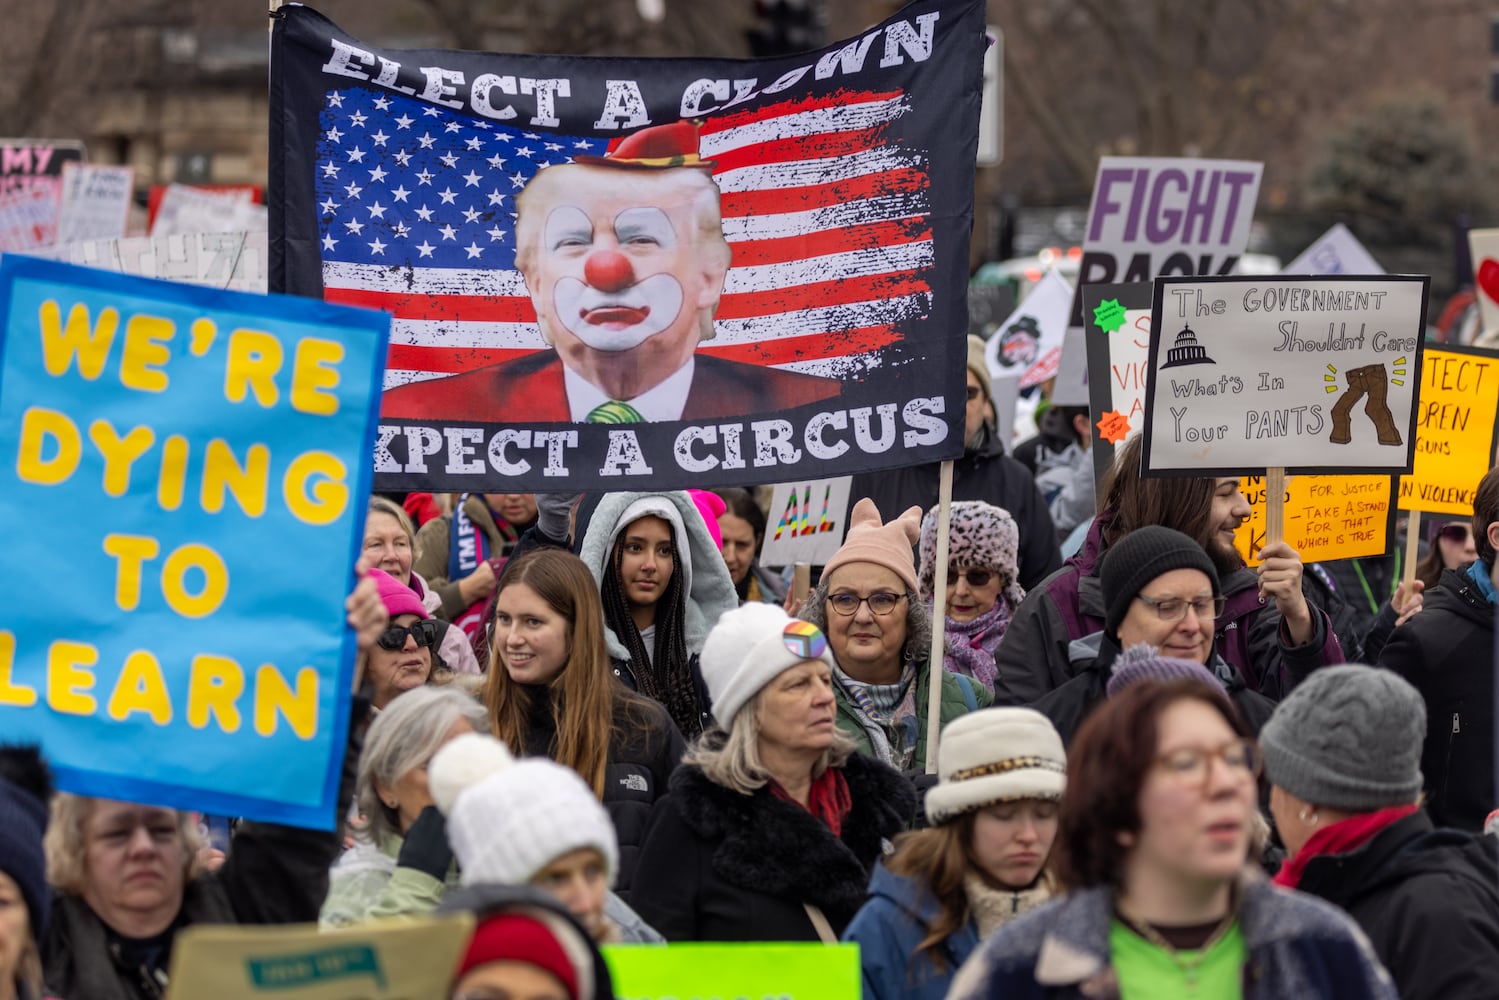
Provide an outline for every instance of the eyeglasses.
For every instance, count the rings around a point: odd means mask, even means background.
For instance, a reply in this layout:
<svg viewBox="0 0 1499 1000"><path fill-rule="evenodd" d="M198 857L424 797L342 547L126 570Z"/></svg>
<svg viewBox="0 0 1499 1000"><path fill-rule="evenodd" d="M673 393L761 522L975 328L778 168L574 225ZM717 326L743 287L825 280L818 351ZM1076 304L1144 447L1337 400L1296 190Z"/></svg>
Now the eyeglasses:
<svg viewBox="0 0 1499 1000"><path fill-rule="evenodd" d="M993 571L983 568L973 568L962 570L956 567L950 567L948 572L947 583L949 587L955 586L960 578L966 578L970 587L981 588L989 584L992 578L996 575Z"/></svg>
<svg viewBox="0 0 1499 1000"><path fill-rule="evenodd" d="M972 402L978 400L982 394L982 387L969 384L966 388L966 398L968 402Z"/></svg>
<svg viewBox="0 0 1499 1000"><path fill-rule="evenodd" d="M827 599L837 613L843 616L852 616L856 614L861 604L867 603L872 613L879 616L889 615L906 595L887 592L877 592L864 597L851 593L830 594Z"/></svg>
<svg viewBox="0 0 1499 1000"><path fill-rule="evenodd" d="M1199 620L1214 620L1223 612L1226 599L1222 597L1210 598L1200 598L1189 601L1179 598L1154 599L1143 595L1137 595L1137 599L1153 608L1161 622L1173 624L1184 620L1188 607L1194 612Z"/></svg>
<svg viewBox="0 0 1499 1000"><path fill-rule="evenodd" d="M1455 543L1466 543L1470 533L1470 525L1460 522L1454 522L1443 525L1439 530L1439 536Z"/></svg>
<svg viewBox="0 0 1499 1000"><path fill-rule="evenodd" d="M436 645L443 629L439 622L430 619L415 622L409 626L390 626L377 639L379 646L387 651L397 651L404 648L408 634L413 638L419 648L429 648Z"/></svg>
<svg viewBox="0 0 1499 1000"><path fill-rule="evenodd" d="M1192 747L1181 748L1156 757L1154 761L1170 778L1185 785L1206 786L1210 772L1210 761L1215 758L1221 761L1235 777L1257 777L1263 761L1257 746L1251 739L1243 738L1229 742L1215 751Z"/></svg>

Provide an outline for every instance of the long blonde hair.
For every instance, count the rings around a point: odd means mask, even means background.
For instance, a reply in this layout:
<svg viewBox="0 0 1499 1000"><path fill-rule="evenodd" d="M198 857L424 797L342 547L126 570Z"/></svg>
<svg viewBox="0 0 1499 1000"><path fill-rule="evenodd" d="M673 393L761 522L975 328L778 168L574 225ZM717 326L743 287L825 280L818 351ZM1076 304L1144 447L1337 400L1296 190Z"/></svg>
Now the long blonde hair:
<svg viewBox="0 0 1499 1000"><path fill-rule="evenodd" d="M624 708L632 726L652 726L647 700L626 689L612 673L605 639L600 596L592 574L579 558L562 549L546 548L525 555L507 567L495 597L511 586L525 584L569 623L569 637L566 666L550 685L555 742L546 755L578 772L600 798L603 794L610 748L620 723L616 713ZM511 679L502 661L500 642L491 642L485 701L494 734L520 755L526 752L532 697L525 687Z"/></svg>

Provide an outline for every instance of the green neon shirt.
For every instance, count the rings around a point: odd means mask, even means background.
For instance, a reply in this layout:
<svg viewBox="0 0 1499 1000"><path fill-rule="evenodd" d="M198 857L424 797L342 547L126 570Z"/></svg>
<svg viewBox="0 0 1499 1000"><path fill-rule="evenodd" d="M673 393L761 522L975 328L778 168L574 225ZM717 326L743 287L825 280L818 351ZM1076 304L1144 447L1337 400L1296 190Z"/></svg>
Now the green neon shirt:
<svg viewBox="0 0 1499 1000"><path fill-rule="evenodd" d="M1111 925L1109 941L1111 960L1119 982L1121 1000L1153 1000L1165 997L1207 1000L1242 1000L1242 970L1248 956L1240 925L1236 919L1224 935L1204 952L1197 950L1166 951L1142 937L1116 918Z"/></svg>

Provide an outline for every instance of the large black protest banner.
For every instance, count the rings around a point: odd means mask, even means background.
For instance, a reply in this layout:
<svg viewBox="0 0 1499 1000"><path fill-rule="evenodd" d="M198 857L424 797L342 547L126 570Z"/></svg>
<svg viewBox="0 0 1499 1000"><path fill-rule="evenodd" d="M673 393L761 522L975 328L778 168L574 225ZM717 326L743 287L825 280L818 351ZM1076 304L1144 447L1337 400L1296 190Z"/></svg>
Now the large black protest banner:
<svg viewBox="0 0 1499 1000"><path fill-rule="evenodd" d="M383 309L394 316L375 458L376 488L472 490L626 489L819 478L957 456L961 451L966 279L984 35L983 5L975 0L922 0L853 40L799 56L764 60L613 59L383 49L360 42L306 6L277 10L271 49L270 289Z"/></svg>

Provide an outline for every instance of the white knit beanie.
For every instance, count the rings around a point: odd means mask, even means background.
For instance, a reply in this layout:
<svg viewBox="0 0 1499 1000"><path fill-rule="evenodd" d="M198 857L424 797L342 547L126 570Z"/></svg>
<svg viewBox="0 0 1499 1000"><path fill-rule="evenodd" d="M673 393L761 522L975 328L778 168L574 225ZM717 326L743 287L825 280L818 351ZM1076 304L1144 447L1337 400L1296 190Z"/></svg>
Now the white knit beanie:
<svg viewBox="0 0 1499 1000"><path fill-rule="evenodd" d="M816 625L789 617L780 607L768 603L752 602L723 614L708 635L700 657L700 667L710 695L713 715L720 727L727 730L742 707L780 673L806 660L820 659L833 668L836 664L825 636Z"/></svg>
<svg viewBox="0 0 1499 1000"><path fill-rule="evenodd" d="M429 767L429 786L435 803L446 816L448 837L459 865L462 884L494 883L524 885L552 861L573 851L591 847L603 856L611 886L618 870L618 840L608 813L581 777L572 769L544 758L516 759L493 752L496 745L503 752L504 744L487 735L465 734L449 742L434 756Z"/></svg>
<svg viewBox="0 0 1499 1000"><path fill-rule="evenodd" d="M998 707L963 714L942 730L938 752L939 783L926 792L925 809L932 825L1004 801L1030 798L1059 800L1066 786L1066 758L1061 738L1049 718L1029 708Z"/></svg>

